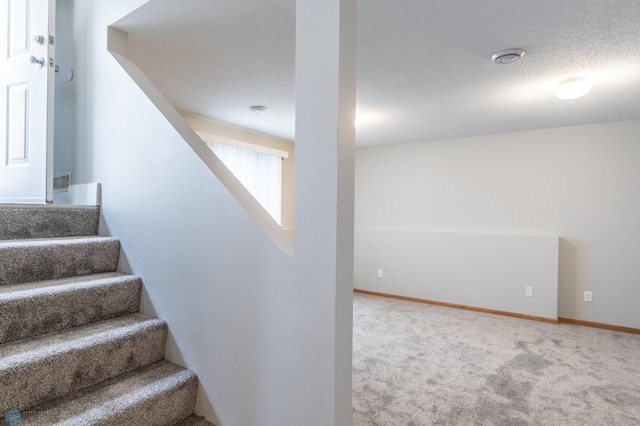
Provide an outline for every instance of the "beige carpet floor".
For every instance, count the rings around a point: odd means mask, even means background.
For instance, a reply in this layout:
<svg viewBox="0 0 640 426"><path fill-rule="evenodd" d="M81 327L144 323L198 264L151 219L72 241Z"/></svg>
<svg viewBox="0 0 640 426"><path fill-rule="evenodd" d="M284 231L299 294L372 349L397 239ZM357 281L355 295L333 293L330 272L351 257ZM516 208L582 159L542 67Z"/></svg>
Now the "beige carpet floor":
<svg viewBox="0 0 640 426"><path fill-rule="evenodd" d="M356 294L354 300L353 411L355 426L376 425L392 426L409 425L590 425L625 426L640 425L640 335L636 335L566 324L557 325L366 295Z"/></svg>

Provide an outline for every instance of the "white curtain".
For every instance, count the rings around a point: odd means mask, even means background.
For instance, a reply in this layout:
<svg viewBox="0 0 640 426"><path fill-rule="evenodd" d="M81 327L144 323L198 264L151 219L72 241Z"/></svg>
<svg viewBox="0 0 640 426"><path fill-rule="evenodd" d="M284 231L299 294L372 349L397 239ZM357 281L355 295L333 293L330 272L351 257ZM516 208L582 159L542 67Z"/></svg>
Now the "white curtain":
<svg viewBox="0 0 640 426"><path fill-rule="evenodd" d="M228 145L208 143L207 144L220 159L274 219L281 225L281 199L282 177L282 157L270 155Z"/></svg>

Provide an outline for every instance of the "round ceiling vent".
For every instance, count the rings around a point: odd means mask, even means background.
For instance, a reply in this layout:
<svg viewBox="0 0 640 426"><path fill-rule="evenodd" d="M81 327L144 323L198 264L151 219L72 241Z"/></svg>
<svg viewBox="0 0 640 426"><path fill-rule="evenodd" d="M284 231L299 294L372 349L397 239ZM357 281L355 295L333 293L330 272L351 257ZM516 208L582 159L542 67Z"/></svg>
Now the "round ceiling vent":
<svg viewBox="0 0 640 426"><path fill-rule="evenodd" d="M520 59L525 55L525 51L521 49L513 48L515 49L509 49L500 51L493 54L491 58L494 63L499 64L508 64L516 61Z"/></svg>
<svg viewBox="0 0 640 426"><path fill-rule="evenodd" d="M268 111L268 107L260 105L249 106L249 110L254 113L264 113Z"/></svg>

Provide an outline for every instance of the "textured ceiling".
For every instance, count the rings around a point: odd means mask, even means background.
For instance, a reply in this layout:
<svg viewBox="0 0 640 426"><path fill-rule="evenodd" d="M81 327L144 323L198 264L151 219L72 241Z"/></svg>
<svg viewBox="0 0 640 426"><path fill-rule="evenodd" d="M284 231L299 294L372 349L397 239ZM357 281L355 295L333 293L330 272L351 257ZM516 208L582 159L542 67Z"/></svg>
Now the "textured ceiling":
<svg viewBox="0 0 640 426"><path fill-rule="evenodd" d="M635 0L406 0L395 2L384 0L358 0L357 143L358 147L423 141L524 130L640 118L640 3ZM130 56L178 109L231 125L294 140L294 88L295 0L153 0L115 24L130 34ZM582 99L563 101L552 95L555 83L572 76L588 76L594 84L590 93ZM520 62L498 66L489 59L498 50L519 47L527 52ZM263 114L249 113L250 105L267 105L270 111Z"/></svg>

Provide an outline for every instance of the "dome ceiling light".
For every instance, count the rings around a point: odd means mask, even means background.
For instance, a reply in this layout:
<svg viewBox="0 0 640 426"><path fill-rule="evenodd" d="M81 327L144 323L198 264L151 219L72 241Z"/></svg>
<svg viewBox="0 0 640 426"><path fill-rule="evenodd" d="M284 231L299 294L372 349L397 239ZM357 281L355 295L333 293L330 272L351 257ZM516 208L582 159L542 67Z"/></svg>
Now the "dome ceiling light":
<svg viewBox="0 0 640 426"><path fill-rule="evenodd" d="M525 52L524 50L517 48L508 49L497 52L493 54L491 58L494 63L499 64L507 64L515 62L519 60L524 56Z"/></svg>
<svg viewBox="0 0 640 426"><path fill-rule="evenodd" d="M588 79L580 77L575 77L564 80L559 83L555 91L556 96L560 99L566 100L570 100L579 98L585 95L590 91L591 87L591 83Z"/></svg>

